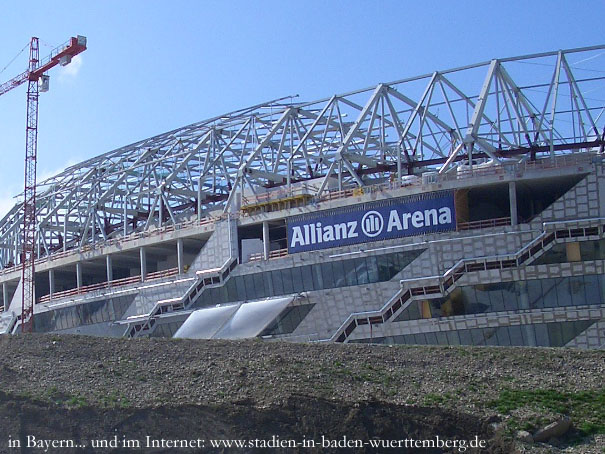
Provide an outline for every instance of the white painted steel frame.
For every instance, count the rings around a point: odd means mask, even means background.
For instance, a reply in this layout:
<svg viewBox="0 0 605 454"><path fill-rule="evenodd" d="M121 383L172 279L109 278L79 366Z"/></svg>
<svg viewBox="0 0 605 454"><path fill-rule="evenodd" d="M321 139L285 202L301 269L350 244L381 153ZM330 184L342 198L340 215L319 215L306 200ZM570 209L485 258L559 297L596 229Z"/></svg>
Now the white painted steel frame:
<svg viewBox="0 0 605 454"><path fill-rule="evenodd" d="M41 256L168 224L175 224L214 212L237 209L238 191L254 194L276 186L292 187L296 182L323 177L316 196L327 190L329 177L336 177L339 188L400 181L407 175L431 172L447 173L462 165L471 167L487 161L496 166L504 159L524 160L588 150L603 152L605 116L605 45L495 60L414 77L313 102L294 102L292 97L278 99L192 124L109 152L76 165L37 185L37 252ZM22 204L17 204L0 222L0 266L5 267L20 263L21 247Z"/></svg>

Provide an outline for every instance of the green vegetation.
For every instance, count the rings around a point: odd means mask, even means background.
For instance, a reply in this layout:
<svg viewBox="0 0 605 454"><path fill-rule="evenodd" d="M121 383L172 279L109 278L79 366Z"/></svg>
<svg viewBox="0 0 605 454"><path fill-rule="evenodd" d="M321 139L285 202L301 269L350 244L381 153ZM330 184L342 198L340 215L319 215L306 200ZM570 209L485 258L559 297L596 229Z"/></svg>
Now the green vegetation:
<svg viewBox="0 0 605 454"><path fill-rule="evenodd" d="M89 405L87 399L79 394L71 394L60 392L56 386L52 386L44 393L43 397L53 403L59 406L64 406L68 408L80 408L85 407Z"/></svg>
<svg viewBox="0 0 605 454"><path fill-rule="evenodd" d="M514 390L508 389L500 392L499 398L488 403L489 406L504 414L510 414L514 409L527 408L541 411L545 410L562 415L569 415L572 419L574 425L581 435L586 436L596 434L605 434L605 390L573 392L562 392L550 389L544 390ZM513 420L517 427L532 428L527 422L521 423Z"/></svg>
<svg viewBox="0 0 605 454"><path fill-rule="evenodd" d="M127 397L123 394L116 391L112 391L107 394L99 396L99 400L102 406L108 408L129 408L131 405L131 403Z"/></svg>
<svg viewBox="0 0 605 454"><path fill-rule="evenodd" d="M449 393L446 393L442 395L433 393L429 393L424 396L424 404L428 406L433 406L445 403L448 400L452 397Z"/></svg>

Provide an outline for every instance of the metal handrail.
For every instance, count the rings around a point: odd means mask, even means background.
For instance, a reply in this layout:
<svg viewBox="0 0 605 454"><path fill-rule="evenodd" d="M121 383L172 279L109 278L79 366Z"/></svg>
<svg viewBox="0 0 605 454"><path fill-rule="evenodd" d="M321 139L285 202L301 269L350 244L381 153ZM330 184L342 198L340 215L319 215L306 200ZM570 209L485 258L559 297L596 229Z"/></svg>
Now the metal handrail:
<svg viewBox="0 0 605 454"><path fill-rule="evenodd" d="M553 240L556 238L556 232L546 232L547 227L556 224L575 224L588 222L591 226L598 222L599 226L604 224L605 218L593 218L589 219L562 221L543 223L544 231L534 239L514 253L505 254L497 256L491 256L462 259L457 262L440 276L423 277L419 278L400 280L401 287L396 294L387 301L380 309L372 311L355 312L350 314L334 333L330 338L317 341L320 342L333 342L341 336L353 321L361 318L382 317L387 313L390 307L407 292L411 292L407 304L403 303L399 309L407 307L414 300L414 296L419 296L413 294L414 288L402 287L405 284L433 279L438 280L437 286L438 286L441 294L445 294L448 289L454 285L457 280L455 276L456 272L460 272L464 269L463 273L470 272L466 268L466 264L474 262L481 262L486 264L490 261L499 261L504 262L508 260L517 260L528 252L528 255L524 261L533 256L538 252L531 254L531 250L540 243L549 235L553 235ZM443 285L451 279L451 284L446 287ZM546 245L542 245L541 252ZM426 285L422 288L432 287ZM548 244L552 243L553 241L549 241ZM516 266L520 265L517 261Z"/></svg>

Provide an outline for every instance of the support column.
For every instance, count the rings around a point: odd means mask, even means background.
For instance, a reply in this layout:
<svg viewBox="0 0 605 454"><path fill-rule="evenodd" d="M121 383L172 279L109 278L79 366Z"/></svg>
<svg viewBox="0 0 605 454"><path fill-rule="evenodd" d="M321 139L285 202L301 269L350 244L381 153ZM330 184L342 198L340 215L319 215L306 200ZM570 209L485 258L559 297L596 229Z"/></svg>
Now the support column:
<svg viewBox="0 0 605 454"><path fill-rule="evenodd" d="M183 241L180 237L178 240L177 238L177 261L178 273L179 275L183 274L184 270L183 255Z"/></svg>
<svg viewBox="0 0 605 454"><path fill-rule="evenodd" d="M76 275L77 287L78 289L82 287L82 267L81 262L77 262L76 265Z"/></svg>
<svg viewBox="0 0 605 454"><path fill-rule="evenodd" d="M146 251L144 247L141 247L139 251L140 251L140 261L141 281L144 282L147 274L146 257Z"/></svg>
<svg viewBox="0 0 605 454"><path fill-rule="evenodd" d="M126 200L126 196L124 196L123 203L123 233L124 239L127 235L128 223L128 213ZM134 217L133 218L137 215L136 214L132 216Z"/></svg>
<svg viewBox="0 0 605 454"><path fill-rule="evenodd" d="M263 256L264 260L268 260L269 259L270 249L270 244L269 225L268 221L263 221L262 227L263 239Z"/></svg>
<svg viewBox="0 0 605 454"><path fill-rule="evenodd" d="M509 191L510 211L511 225L517 225L518 223L517 204L516 183L512 180L509 184Z"/></svg>
<svg viewBox="0 0 605 454"><path fill-rule="evenodd" d="M55 274L54 269L50 269L48 273L49 279L49 297L51 301L55 292Z"/></svg>
<svg viewBox="0 0 605 454"><path fill-rule="evenodd" d="M4 310L6 313L9 309L9 305L10 305L8 288L7 283L3 283L2 286L3 302L4 306Z"/></svg>
<svg viewBox="0 0 605 454"><path fill-rule="evenodd" d="M112 258L109 254L106 257L106 267L107 281L109 282L113 281L113 273Z"/></svg>

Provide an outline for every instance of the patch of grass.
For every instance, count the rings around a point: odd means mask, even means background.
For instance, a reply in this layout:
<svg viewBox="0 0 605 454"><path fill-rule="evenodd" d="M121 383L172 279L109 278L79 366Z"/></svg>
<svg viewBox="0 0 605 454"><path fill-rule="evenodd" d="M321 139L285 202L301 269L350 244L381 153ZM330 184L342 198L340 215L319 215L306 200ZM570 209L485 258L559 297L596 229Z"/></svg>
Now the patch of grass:
<svg viewBox="0 0 605 454"><path fill-rule="evenodd" d="M65 401L65 405L69 407L70 408L80 408L85 407L89 404L86 398L82 396L78 395L74 395Z"/></svg>
<svg viewBox="0 0 605 454"><path fill-rule="evenodd" d="M131 405L131 403L127 397L123 394L116 391L113 391L107 394L103 395L102 394L99 398L101 405L108 408L117 408L115 407L124 408L129 408Z"/></svg>
<svg viewBox="0 0 605 454"><path fill-rule="evenodd" d="M429 406L433 406L443 404L452 398L452 396L450 393L440 394L433 393L429 393L424 396L424 404Z"/></svg>
<svg viewBox="0 0 605 454"><path fill-rule="evenodd" d="M47 389L43 395L46 399L57 405L62 406L69 408L80 408L84 407L88 405L87 399L79 394L72 395L61 391L55 386L51 386L51 387Z"/></svg>
<svg viewBox="0 0 605 454"><path fill-rule="evenodd" d="M546 410L562 415L569 415L578 431L584 436L599 434L605 434L605 390L573 392L563 392L551 389L525 390L516 390L509 389L501 391L498 399L489 402L488 405L503 414L509 414L514 410L525 407L540 411Z"/></svg>

